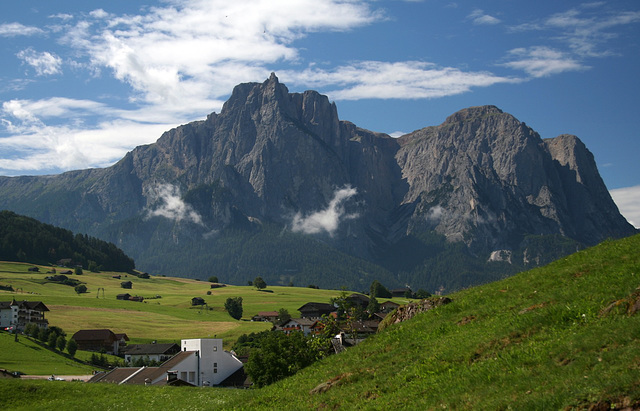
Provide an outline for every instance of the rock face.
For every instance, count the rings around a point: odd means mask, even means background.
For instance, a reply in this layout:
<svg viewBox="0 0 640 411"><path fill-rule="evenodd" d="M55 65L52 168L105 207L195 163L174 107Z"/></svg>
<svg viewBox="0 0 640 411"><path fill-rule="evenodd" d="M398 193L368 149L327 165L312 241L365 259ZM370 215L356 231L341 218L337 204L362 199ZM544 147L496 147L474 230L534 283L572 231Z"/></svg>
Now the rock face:
<svg viewBox="0 0 640 411"><path fill-rule="evenodd" d="M544 141L528 126L493 106L473 107L454 113L441 125L422 129L397 139L363 129L338 118L336 106L317 92L292 93L273 75L263 83L238 84L219 114L165 132L155 144L137 147L111 168L69 172L57 176L0 178L0 206L47 222L116 242L145 270L179 274L180 256L198 248L198 258L187 257L191 276L209 275L208 265L215 264L225 282L245 283L237 277L240 271L258 263L268 283L283 281L285 271L302 283L313 280L324 286L369 285L368 275L386 276L389 284L462 286L492 278L483 276L483 267L472 270L476 278L449 282L458 275L435 263L440 252L454 249L476 262L491 261L494 266L514 265L513 271L526 264L543 262L539 238L568 238L569 247L595 244L609 237L622 237L635 232L618 211L598 173L593 156L576 136L564 135ZM333 259L341 285L317 272L321 253L323 262ZM247 257L249 241L253 251L272 248L259 258ZM350 268L339 269L337 261L350 261ZM325 250L308 258L308 250Z"/></svg>

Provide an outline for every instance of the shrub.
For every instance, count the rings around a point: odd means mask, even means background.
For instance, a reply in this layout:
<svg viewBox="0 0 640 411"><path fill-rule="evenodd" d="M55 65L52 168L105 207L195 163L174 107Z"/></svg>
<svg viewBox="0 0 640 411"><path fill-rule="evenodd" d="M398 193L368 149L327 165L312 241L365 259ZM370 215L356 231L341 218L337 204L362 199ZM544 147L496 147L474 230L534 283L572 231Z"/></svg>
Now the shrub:
<svg viewBox="0 0 640 411"><path fill-rule="evenodd" d="M68 352L71 357L74 357L78 347L76 342L72 339L70 339L67 343L66 348Z"/></svg>
<svg viewBox="0 0 640 411"><path fill-rule="evenodd" d="M243 301L242 297L228 297L224 305L225 308L231 317L237 320L241 319L243 312L242 301Z"/></svg>

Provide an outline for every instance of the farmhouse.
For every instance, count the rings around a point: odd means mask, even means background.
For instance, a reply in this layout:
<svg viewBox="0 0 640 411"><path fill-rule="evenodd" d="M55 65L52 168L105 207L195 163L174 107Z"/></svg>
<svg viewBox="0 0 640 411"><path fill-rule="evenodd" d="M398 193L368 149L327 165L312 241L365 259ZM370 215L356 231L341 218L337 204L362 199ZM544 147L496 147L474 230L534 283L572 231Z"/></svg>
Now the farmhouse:
<svg viewBox="0 0 640 411"><path fill-rule="evenodd" d="M11 301L6 301L0 302L0 328L3 329L13 327L18 330L23 330L29 322L37 325L41 328L48 328L48 322L44 317L44 312L50 311L45 304L39 301L24 301L18 302L14 299Z"/></svg>
<svg viewBox="0 0 640 411"><path fill-rule="evenodd" d="M290 320L281 327L283 332L286 334L289 334L296 331L300 331L304 333L305 336L310 334L312 330L317 322L318 321L306 318L297 318Z"/></svg>
<svg viewBox="0 0 640 411"><path fill-rule="evenodd" d="M370 298L362 294L361 294L354 293L347 297L346 296L346 301L351 305L354 307L359 307L363 309L366 309L370 301Z"/></svg>
<svg viewBox="0 0 640 411"><path fill-rule="evenodd" d="M336 310L334 306L330 304L325 303L309 302L298 308L302 318L317 319L321 318L323 314L324 315L328 315Z"/></svg>
<svg viewBox="0 0 640 411"><path fill-rule="evenodd" d="M380 305L380 309L382 313L389 313L401 305L392 301L387 301L381 304Z"/></svg>
<svg viewBox="0 0 640 411"><path fill-rule="evenodd" d="M272 322L276 321L279 315L280 314L276 311L270 311L266 312L260 312L256 315L252 317L252 321Z"/></svg>
<svg viewBox="0 0 640 411"><path fill-rule="evenodd" d="M158 367L135 367L117 368L109 372L95 375L89 382L99 382L119 384L159 385L174 385L213 386L225 385L225 381L234 375L243 368L242 362L231 353L223 350L222 339L190 339L181 341L181 351L173 357Z"/></svg>
<svg viewBox="0 0 640 411"><path fill-rule="evenodd" d="M176 354L180 352L180 345L173 343L164 343L160 344L154 343L156 344L132 344L126 347L121 351L124 356L126 362L133 363L140 359L147 361L165 362L166 361Z"/></svg>
<svg viewBox="0 0 640 411"><path fill-rule="evenodd" d="M76 341L79 350L94 351L99 352L103 350L108 353L115 355L119 354L120 339L111 330L105 329L96 329L92 330L78 330L71 338Z"/></svg>

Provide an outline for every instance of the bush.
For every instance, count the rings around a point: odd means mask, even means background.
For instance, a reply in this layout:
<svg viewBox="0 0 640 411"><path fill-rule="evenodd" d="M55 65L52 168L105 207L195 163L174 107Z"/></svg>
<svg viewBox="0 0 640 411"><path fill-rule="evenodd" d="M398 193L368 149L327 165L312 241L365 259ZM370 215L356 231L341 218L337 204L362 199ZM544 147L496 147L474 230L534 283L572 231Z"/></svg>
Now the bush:
<svg viewBox="0 0 640 411"><path fill-rule="evenodd" d="M208 281L212 283L218 283L219 281L217 276L211 276Z"/></svg>
<svg viewBox="0 0 640 411"><path fill-rule="evenodd" d="M56 345L59 351L63 352L67 344L66 338L64 336L60 335L57 339L56 341Z"/></svg>
<svg viewBox="0 0 640 411"><path fill-rule="evenodd" d="M76 268L75 266L74 273L76 275L83 275L83 271L82 267L77 266Z"/></svg>
<svg viewBox="0 0 640 411"><path fill-rule="evenodd" d="M74 288L76 293L78 294L87 293L87 288L84 284L80 284L82 285L79 285Z"/></svg>

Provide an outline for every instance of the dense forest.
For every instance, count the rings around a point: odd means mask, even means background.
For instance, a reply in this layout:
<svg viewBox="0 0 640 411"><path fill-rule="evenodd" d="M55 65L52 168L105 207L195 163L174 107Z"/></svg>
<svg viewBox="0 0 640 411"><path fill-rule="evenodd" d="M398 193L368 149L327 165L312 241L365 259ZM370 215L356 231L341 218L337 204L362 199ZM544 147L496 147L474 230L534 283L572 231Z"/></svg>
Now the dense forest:
<svg viewBox="0 0 640 411"><path fill-rule="evenodd" d="M13 261L20 261L45 264L56 263L61 260L70 260L74 264L81 264L83 268L113 271L130 272L136 267L134 261L115 245L83 234L74 235L71 231L42 223L34 219L16 214L9 211L0 211L0 260Z"/></svg>

